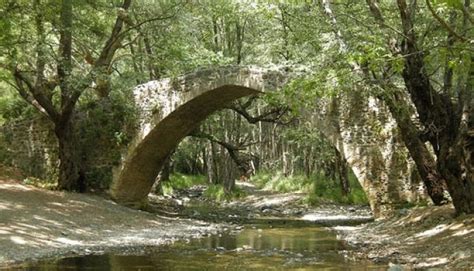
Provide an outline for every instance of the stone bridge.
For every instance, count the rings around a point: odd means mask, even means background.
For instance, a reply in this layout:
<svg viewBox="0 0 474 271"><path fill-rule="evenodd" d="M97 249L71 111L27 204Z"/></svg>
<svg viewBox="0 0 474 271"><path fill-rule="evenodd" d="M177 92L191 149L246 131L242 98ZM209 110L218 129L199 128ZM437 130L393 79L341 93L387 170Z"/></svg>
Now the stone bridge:
<svg viewBox="0 0 474 271"><path fill-rule="evenodd" d="M291 80L309 71L302 67L288 66L265 68L250 66L229 66L203 70L176 78L153 81L137 86L132 93L139 112L139 129L122 160L121 164L114 173L114 179L110 191L113 199L122 204L134 207L140 207L146 204L147 196L165 160L172 150L176 148L180 141L201 124L208 116L234 100L247 96L280 89ZM327 136L344 155L355 173L368 196L372 208L378 217L396 203L417 201L419 197L419 182L410 177L413 170L406 153L399 154L398 150L405 150L397 141L396 126L390 120L389 113L378 105L364 100L356 100L357 108L362 108L357 116L351 108L353 100L361 97L341 97L335 105L327 99L319 102L322 109L320 115L314 117ZM361 129L361 125L377 126L377 132L383 134L375 136L366 126ZM367 114L374 105L373 114ZM355 124L350 124L350 118L354 118ZM395 167L398 173L392 172Z"/></svg>

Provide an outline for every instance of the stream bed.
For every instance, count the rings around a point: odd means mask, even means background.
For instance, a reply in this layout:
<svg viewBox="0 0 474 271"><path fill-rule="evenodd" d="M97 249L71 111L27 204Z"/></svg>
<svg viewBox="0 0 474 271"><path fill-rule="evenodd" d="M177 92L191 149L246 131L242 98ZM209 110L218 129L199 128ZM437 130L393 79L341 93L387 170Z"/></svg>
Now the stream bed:
<svg viewBox="0 0 474 271"><path fill-rule="evenodd" d="M345 256L351 248L337 239L335 233L323 227L306 223L279 223L275 225L267 223L249 224L239 230L234 230L202 238L185 241L180 241L170 245L145 249L143 253L136 255L110 254L94 255L47 260L23 266L24 270L386 270L388 266L365 262L356 262L348 260Z"/></svg>

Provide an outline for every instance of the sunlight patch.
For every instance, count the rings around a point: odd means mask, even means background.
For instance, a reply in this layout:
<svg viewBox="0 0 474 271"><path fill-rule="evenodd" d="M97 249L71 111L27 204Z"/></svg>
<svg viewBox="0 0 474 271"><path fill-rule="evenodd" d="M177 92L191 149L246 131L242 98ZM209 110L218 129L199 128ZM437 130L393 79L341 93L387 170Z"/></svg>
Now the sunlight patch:
<svg viewBox="0 0 474 271"><path fill-rule="evenodd" d="M425 268L440 265L445 264L449 262L449 259L445 258L427 258L426 261L415 265L416 268Z"/></svg>
<svg viewBox="0 0 474 271"><path fill-rule="evenodd" d="M445 224L440 224L442 225L437 225L437 226L429 230L427 230L423 232L417 234L414 236L418 238L423 237L430 237L438 234L446 230L449 227Z"/></svg>
<svg viewBox="0 0 474 271"><path fill-rule="evenodd" d="M56 241L64 244L71 245L82 245L82 242L75 240L70 239L62 237L58 238L57 237Z"/></svg>
<svg viewBox="0 0 474 271"><path fill-rule="evenodd" d="M454 234L451 235L454 236L463 236L468 234L474 232L474 229L468 229L470 230L465 229L460 231L454 233Z"/></svg>
<svg viewBox="0 0 474 271"><path fill-rule="evenodd" d="M313 221L336 221L343 220L362 219L369 219L372 217L368 216L348 215L334 215L316 214L306 214L301 218L302 220Z"/></svg>
<svg viewBox="0 0 474 271"><path fill-rule="evenodd" d="M27 244L27 242L24 238L17 236L12 236L11 235L10 240L16 244L22 245Z"/></svg>

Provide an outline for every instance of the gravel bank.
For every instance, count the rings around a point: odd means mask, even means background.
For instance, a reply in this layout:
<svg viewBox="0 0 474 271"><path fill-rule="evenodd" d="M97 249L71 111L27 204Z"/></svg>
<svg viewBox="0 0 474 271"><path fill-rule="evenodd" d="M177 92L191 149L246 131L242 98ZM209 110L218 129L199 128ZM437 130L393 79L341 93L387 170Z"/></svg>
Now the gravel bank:
<svg viewBox="0 0 474 271"><path fill-rule="evenodd" d="M355 247L355 251L352 256L356 258L367 259L377 262L389 263L395 270L405 270L435 268L439 268L447 270L474 270L474 215L454 217L454 209L450 206L437 207L431 206L429 207L421 207L400 210L398 215L389 219L377 221L354 227L333 227L338 232L339 237Z"/></svg>
<svg viewBox="0 0 474 271"><path fill-rule="evenodd" d="M123 207L103 198L97 196L81 194L49 191L21 184L12 180L0 180L0 268L15 263L51 257L58 257L68 255L81 255L114 250L124 250L142 246L154 246L168 243L181 239L195 238L219 231L219 225L186 219L171 218Z"/></svg>

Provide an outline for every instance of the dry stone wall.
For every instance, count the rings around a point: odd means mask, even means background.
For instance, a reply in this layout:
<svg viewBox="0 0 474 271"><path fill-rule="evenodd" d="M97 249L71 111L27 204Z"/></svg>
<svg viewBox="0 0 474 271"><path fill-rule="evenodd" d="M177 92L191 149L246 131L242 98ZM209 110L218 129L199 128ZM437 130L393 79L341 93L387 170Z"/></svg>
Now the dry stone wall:
<svg viewBox="0 0 474 271"><path fill-rule="evenodd" d="M50 124L46 119L40 118L35 119L11 122L0 127L0 158L2 163L20 168L26 175L44 179L53 179L57 174L58 162L57 147L57 143Z"/></svg>
<svg viewBox="0 0 474 271"><path fill-rule="evenodd" d="M0 163L5 164L19 168L28 177L33 177L49 181L56 181L57 179L59 162L58 157L58 146L51 122L43 117L26 120L9 122L0 127ZM120 162L120 148L110 135L110 131L106 131L96 123L91 124L89 120L95 117L85 114L77 114L76 119L76 144L78 152L78 157L81 161L82 166L81 171L85 178L89 189L107 189L112 179L112 171ZM116 121L112 119L109 121Z"/></svg>
<svg viewBox="0 0 474 271"><path fill-rule="evenodd" d="M372 210L377 217L382 217L390 215L396 207L408 203L416 203L429 201L425 188L417 172L415 165L402 141L395 121L388 110L381 101L358 92L346 92L334 98L322 100L318 103L321 109L321 114L314 116L325 134L344 156L367 194Z"/></svg>

